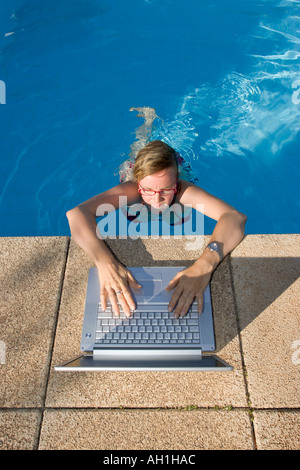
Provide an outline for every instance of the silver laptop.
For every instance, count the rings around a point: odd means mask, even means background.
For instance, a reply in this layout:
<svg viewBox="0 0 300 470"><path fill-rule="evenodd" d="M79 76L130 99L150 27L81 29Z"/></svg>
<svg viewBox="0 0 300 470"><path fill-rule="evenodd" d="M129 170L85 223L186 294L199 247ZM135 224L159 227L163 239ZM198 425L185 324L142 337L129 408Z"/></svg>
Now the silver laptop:
<svg viewBox="0 0 300 470"><path fill-rule="evenodd" d="M55 367L55 371L140 370L171 371L228 371L234 368L214 354L215 346L212 306L209 284L204 293L204 302L203 313L198 314L196 301L192 304L186 316L176 319L173 312L168 312L168 305L174 290L167 291L165 288L176 273L186 267L128 267L136 279L143 287L131 290L137 308L128 319L119 304L120 316L115 315L109 302L105 311L101 308L100 299L100 286L97 268L90 268L87 289L81 344L82 355Z"/></svg>

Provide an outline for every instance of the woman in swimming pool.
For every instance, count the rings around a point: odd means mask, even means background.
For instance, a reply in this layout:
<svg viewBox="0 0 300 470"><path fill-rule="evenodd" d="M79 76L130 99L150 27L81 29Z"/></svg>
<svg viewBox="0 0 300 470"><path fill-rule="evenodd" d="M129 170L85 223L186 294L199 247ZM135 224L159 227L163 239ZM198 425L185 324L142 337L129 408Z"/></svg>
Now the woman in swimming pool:
<svg viewBox="0 0 300 470"><path fill-rule="evenodd" d="M198 309L201 314L203 303L203 293L209 282L213 271L223 258L239 244L243 238L245 225L247 217L225 202L215 197L189 181L179 178L179 157L175 150L163 142L159 141L152 141L139 151L133 165L130 165L126 175L121 175L121 183L114 187L84 202L67 213L72 238L90 257L94 262L98 270L101 287L100 297L102 308L106 308L108 296L111 302L115 314L119 315L118 300L127 316L135 307L129 287L137 288L141 286L128 269L117 261L102 239L97 236L97 228L96 217L101 215L101 204L110 204L117 210L120 206L120 196L126 196L128 206L141 202L152 211L163 211L175 202L183 205L188 204L196 209L197 204L203 204L205 215L217 221L209 243L203 253L192 265L176 274L169 284L168 289L174 289L169 305L169 310L174 312L175 317L185 316L195 297L198 301Z"/></svg>

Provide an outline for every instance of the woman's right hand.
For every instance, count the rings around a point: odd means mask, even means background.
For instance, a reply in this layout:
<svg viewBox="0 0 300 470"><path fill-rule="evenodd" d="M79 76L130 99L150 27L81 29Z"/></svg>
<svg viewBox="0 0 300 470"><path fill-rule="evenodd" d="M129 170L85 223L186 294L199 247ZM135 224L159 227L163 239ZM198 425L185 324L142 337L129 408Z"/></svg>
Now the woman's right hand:
<svg viewBox="0 0 300 470"><path fill-rule="evenodd" d="M118 302L119 302L126 316L130 316L132 311L136 308L135 303L132 297L129 287L138 288L142 287L135 279L130 271L116 260L115 260L97 266L100 284L100 300L102 309L105 310L107 306L107 299L109 298L114 313L119 316L120 312Z"/></svg>

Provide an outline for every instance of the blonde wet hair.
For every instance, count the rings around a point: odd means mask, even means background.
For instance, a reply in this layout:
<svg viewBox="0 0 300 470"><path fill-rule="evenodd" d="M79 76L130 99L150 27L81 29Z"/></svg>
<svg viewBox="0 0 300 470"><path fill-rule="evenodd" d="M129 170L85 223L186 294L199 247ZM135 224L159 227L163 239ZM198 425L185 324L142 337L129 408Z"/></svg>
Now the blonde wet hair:
<svg viewBox="0 0 300 470"><path fill-rule="evenodd" d="M178 162L176 153L174 149L167 144L159 140L155 140L150 142L143 148L139 151L137 155L134 163L132 176L137 182L148 176L171 167L174 167L178 177Z"/></svg>
<svg viewBox="0 0 300 470"><path fill-rule="evenodd" d="M119 174L120 183L123 183L127 181L139 181L145 177L173 166L177 169L177 178L183 179L195 184L198 180L197 174L194 173L189 162L185 161L180 154L167 144L158 140L154 141L151 141L137 152L136 157L132 156L126 160L119 166L118 171L115 175Z"/></svg>

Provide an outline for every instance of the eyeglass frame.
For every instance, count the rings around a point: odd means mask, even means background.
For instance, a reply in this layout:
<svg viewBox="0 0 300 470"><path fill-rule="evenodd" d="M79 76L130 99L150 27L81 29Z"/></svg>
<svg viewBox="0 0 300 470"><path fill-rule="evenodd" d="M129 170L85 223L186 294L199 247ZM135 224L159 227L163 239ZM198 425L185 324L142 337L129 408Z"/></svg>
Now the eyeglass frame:
<svg viewBox="0 0 300 470"><path fill-rule="evenodd" d="M177 183L176 181L176 185L175 189L173 188L168 188L157 191L153 190L148 190L139 186L139 190L138 188L140 195L142 190L147 191L151 191L155 194L149 195L145 194L143 195L151 197L155 196L156 193L158 193L160 194L167 190L168 191L174 191L174 196L177 191Z"/></svg>

